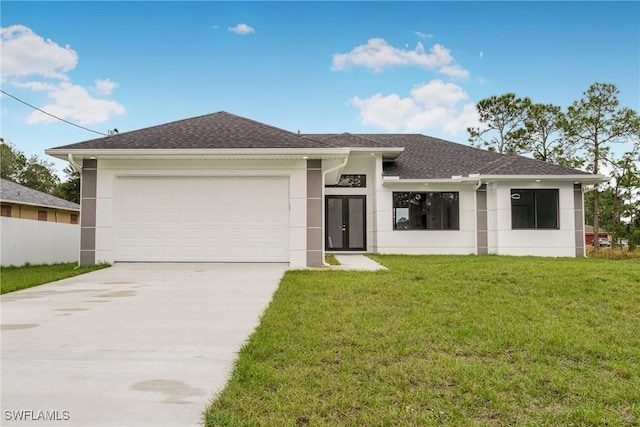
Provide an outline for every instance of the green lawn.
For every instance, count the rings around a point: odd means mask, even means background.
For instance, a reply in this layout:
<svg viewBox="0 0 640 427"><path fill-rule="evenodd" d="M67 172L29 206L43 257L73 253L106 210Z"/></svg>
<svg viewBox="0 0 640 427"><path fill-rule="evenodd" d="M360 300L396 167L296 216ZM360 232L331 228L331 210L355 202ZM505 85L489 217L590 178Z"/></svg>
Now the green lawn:
<svg viewBox="0 0 640 427"><path fill-rule="evenodd" d="M100 264L92 266L78 267L76 263L60 263L62 264L42 265L27 265L19 267L0 267L0 288L2 294L27 288L82 274L109 266L109 264Z"/></svg>
<svg viewBox="0 0 640 427"><path fill-rule="evenodd" d="M540 426L640 425L640 262L632 261L503 257L493 256L372 256L390 270L377 272L321 271L288 271L256 331L242 350L229 384L205 413L206 426L334 426L511 425Z"/></svg>

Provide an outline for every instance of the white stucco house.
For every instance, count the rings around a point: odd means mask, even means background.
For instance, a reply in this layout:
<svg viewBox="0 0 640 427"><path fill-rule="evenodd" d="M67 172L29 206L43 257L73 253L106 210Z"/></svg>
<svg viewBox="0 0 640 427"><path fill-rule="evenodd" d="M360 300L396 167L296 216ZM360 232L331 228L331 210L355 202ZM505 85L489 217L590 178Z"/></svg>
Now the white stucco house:
<svg viewBox="0 0 640 427"><path fill-rule="evenodd" d="M66 160L82 172L80 264L121 262L288 262L292 268L322 266L325 252L353 252L393 254L494 254L579 257L585 254L583 195L585 186L601 182L604 177L519 156L499 154L418 134L297 134L225 112L221 112L45 150L47 154Z"/></svg>

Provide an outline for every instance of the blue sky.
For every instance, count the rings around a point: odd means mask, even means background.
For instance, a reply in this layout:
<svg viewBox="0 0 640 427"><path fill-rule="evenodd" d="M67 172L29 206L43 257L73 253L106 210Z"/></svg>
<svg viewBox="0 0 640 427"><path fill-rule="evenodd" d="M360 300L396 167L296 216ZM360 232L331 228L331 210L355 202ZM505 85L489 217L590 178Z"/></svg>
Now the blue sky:
<svg viewBox="0 0 640 427"><path fill-rule="evenodd" d="M593 82L609 82L619 86L621 104L640 111L640 2L120 2L2 2L2 89L64 119L103 133L116 127L122 132L223 110L295 132L418 132L466 144L466 126L476 124L475 103L486 97L511 92L533 100L568 107ZM27 154L45 157L44 149L100 136L52 119L2 95L1 135ZM66 163L56 161L60 170Z"/></svg>

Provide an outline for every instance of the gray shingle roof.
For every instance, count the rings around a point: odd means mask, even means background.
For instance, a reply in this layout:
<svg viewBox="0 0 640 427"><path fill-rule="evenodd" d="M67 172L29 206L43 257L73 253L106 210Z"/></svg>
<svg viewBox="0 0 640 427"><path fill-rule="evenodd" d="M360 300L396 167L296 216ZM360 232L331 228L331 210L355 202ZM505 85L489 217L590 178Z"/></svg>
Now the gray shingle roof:
<svg viewBox="0 0 640 427"><path fill-rule="evenodd" d="M470 174L497 175L574 175L581 174L590 175L586 172L564 167L517 155L505 155L453 142L418 134L332 134L330 138L323 139L324 142L331 143L337 146L353 146L362 147L368 140L376 143L367 146L374 147L384 146L391 147L402 147L406 149L392 162L385 162L383 170L386 176L398 176L403 179L441 179L459 175L466 176ZM321 135L309 135L314 138L321 138Z"/></svg>
<svg viewBox="0 0 640 427"><path fill-rule="evenodd" d="M0 200L4 202L14 202L40 206L45 207L49 207L79 211L80 209L80 205L24 186L18 184L4 179L0 179Z"/></svg>
<svg viewBox="0 0 640 427"><path fill-rule="evenodd" d="M357 148L366 147L392 147L395 145L390 145L383 141L378 141L367 136L367 135L344 133L340 134L306 134L304 135L315 140L321 141L335 147L348 147Z"/></svg>
<svg viewBox="0 0 640 427"><path fill-rule="evenodd" d="M470 174L499 175L564 175L589 174L582 171L563 167L520 156L504 155L456 143L419 134L297 134L222 111L206 115L55 148L60 149L231 149L272 148L334 148L347 147L356 148L403 147L404 151L392 162L384 162L384 175L397 176L404 179L441 179L459 175L466 176Z"/></svg>
<svg viewBox="0 0 640 427"><path fill-rule="evenodd" d="M224 148L228 149L259 148L328 148L332 146L307 137L222 111L215 113L177 121L155 126L68 145L58 147L54 149L217 149Z"/></svg>

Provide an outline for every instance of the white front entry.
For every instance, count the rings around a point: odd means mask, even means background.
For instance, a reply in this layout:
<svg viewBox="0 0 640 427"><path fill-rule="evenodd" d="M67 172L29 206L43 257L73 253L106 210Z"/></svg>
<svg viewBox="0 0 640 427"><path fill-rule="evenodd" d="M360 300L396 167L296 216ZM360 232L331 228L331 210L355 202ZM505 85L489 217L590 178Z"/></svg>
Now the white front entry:
<svg viewBox="0 0 640 427"><path fill-rule="evenodd" d="M115 261L162 262L289 262L289 177L116 177L116 199L114 203L114 235Z"/></svg>

